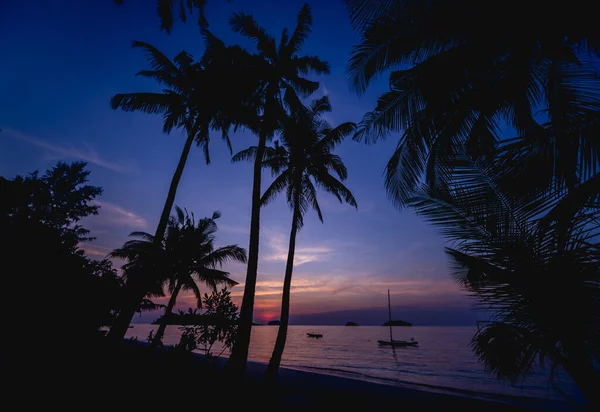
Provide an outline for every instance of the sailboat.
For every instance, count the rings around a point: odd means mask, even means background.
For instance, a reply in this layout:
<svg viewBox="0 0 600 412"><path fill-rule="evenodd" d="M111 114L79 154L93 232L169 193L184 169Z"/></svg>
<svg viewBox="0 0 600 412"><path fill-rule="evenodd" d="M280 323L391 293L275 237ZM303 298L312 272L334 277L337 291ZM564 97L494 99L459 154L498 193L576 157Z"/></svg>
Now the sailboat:
<svg viewBox="0 0 600 412"><path fill-rule="evenodd" d="M392 325L391 308L390 295L390 291L388 288L388 301L389 323L389 329L390 339L389 341L385 340L379 340L377 341L380 346L403 347L411 347L418 346L418 342L412 338L408 341L402 340L394 340L392 336Z"/></svg>

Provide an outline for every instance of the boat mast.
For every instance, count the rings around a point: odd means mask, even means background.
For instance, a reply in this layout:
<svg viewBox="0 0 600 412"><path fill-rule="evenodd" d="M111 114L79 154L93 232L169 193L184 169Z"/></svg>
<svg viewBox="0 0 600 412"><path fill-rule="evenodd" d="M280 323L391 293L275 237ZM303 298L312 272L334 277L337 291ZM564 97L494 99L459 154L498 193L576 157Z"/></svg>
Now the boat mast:
<svg viewBox="0 0 600 412"><path fill-rule="evenodd" d="M390 344L393 344L392 331L392 326L391 307L390 295L390 291L388 288L388 303L389 321L389 326L390 340Z"/></svg>

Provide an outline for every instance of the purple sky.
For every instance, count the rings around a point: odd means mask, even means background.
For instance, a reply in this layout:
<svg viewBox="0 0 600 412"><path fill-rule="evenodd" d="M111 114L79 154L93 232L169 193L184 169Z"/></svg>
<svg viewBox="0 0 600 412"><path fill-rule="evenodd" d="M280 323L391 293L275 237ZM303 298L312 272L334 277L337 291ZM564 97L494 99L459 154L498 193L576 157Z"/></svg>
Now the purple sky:
<svg viewBox="0 0 600 412"><path fill-rule="evenodd" d="M86 160L91 171L91 183L103 187L100 214L84 222L98 239L83 246L91 257L100 259L125 241L133 230L154 231L184 140L181 132L163 135L160 116L112 111L108 102L114 93L159 90L151 81L133 76L146 65L142 51L130 48L134 39L151 43L171 58L184 49L199 58L204 48L193 18L186 24L177 22L171 36L159 31L154 1L128 0L119 8L109 0L62 0L30 2L4 0L0 5L0 97L0 175L10 178L36 169L45 170L59 161ZM397 210L390 204L383 186L383 169L398 139L394 136L371 147L348 139L337 150L349 169L347 184L358 200L358 211L323 193L318 193L326 224L321 224L312 212L298 235L291 306L293 324L338 324L353 320L363 324L380 324L387 320L387 288L392 290L393 317L419 324L473 324L478 315L471 310L471 302L449 277L443 239L431 227L409 210ZM202 217L220 209L218 245L235 243L248 247L252 164L232 164L226 147L216 133L211 143L212 164L207 167L199 150L192 150L175 202ZM313 96L329 95L334 111L326 116L333 125L346 121L358 122L388 84L385 76L374 82L365 95L358 97L349 90L345 69L352 45L357 42L342 1L312 1L313 30L302 51L331 62L332 75L320 77L321 87ZM255 318L259 323L278 318L291 215L283 197L263 208L259 270ZM293 29L302 1L274 1L210 0L206 11L212 32L230 44L237 43L250 48L253 44L230 30L226 21L235 10L250 13L277 38L284 26ZM231 265L227 268L240 284L232 290L239 303L246 269L241 265ZM255 144L255 138L246 132L231 137L235 152ZM184 295L177 307L185 308L194 302ZM145 322L158 316L150 313L136 320ZM263 189L270 183L270 175L265 173Z"/></svg>

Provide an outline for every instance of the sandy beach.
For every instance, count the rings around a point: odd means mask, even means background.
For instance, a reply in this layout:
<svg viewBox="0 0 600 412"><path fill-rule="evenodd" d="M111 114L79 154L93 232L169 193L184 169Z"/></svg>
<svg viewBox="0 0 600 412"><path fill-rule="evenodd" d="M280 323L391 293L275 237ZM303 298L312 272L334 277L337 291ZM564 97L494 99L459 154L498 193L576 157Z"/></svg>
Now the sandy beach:
<svg viewBox="0 0 600 412"><path fill-rule="evenodd" d="M237 405L235 409L260 407L266 410L329 410L334 406L336 410L362 408L367 409L409 407L413 410L427 410L448 409L497 411L572 410L565 404L534 402L506 397L492 398L472 393L443 393L389 385L281 367L276 388L267 392L260 383L265 364L254 362L248 362L247 379L243 384L234 384L224 369L225 357L208 363L203 355L178 354L173 351L149 352L143 343L124 344L117 352L103 351L102 347L75 350L71 348L36 354L20 359L4 359L2 367L4 398L6 402L14 401L21 405L19 409L59 407L68 409L95 410L101 405L111 408L115 405L136 409L164 407L206 407L229 410L231 405Z"/></svg>
<svg viewBox="0 0 600 412"><path fill-rule="evenodd" d="M433 391L384 384L314 372L310 372L281 367L278 379L278 400L293 408L318 408L331 402L350 407L356 405L372 407L408 406L420 410L450 409L495 411L510 410L532 411L537 410L573 410L566 404L531 400L524 398L512 398L504 396L496 396L484 394L468 393ZM251 381L259 382L266 365L255 362L248 362L248 377Z"/></svg>

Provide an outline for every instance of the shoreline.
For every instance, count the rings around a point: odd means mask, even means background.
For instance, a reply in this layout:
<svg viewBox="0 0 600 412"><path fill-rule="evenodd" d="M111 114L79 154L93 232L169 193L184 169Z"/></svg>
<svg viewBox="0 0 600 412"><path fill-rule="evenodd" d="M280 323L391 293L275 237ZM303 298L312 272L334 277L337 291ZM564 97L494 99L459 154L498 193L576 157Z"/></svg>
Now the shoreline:
<svg viewBox="0 0 600 412"><path fill-rule="evenodd" d="M363 373L370 371L361 369L347 370L343 367L336 370L336 362L327 362L323 365L299 362L283 363L281 367L280 380L283 386L290 387L303 387L307 394L313 390L306 383L319 379L321 386L331 387L336 390L346 386L355 388L351 392L360 392L369 397L368 392L375 390L379 393L384 392L386 396L400 397L401 392L403 397L416 398L434 397L439 399L448 398L491 403L507 406L526 408L530 410L546 410L565 411L584 407L585 399L573 398L574 403L565 398L561 399L556 393L545 393L537 390L532 393L511 391L510 388L494 390L495 386L474 384L474 388L462 381L455 382L448 379L444 369L440 372L431 369L427 373L433 377L430 381L418 382L397 379L393 376ZM263 351L257 351L260 356L248 358L248 378L255 382L260 382L268 360ZM224 365L230 353L224 353L219 358L218 365ZM203 358L205 354L201 351L196 351L193 356ZM373 385L384 386L384 389L375 389ZM442 378L435 378L439 372ZM364 391L358 385L365 386ZM172 346L170 341L166 346ZM341 382L334 384L333 380ZM324 382L324 375L328 381ZM345 365L350 361L341 364ZM145 324L136 324L140 326Z"/></svg>
<svg viewBox="0 0 600 412"><path fill-rule="evenodd" d="M247 407L254 406L269 410L331 410L330 405L336 405L336 409L360 409L373 410L394 407L409 407L414 410L457 409L463 411L560 411L583 409L579 404L574 409L570 404L552 401L492 395L470 391L453 391L414 385L400 385L394 382L361 379L314 371L301 370L291 367L281 367L275 387L271 390L262 386L262 377L267 365L263 362L252 360L248 361L244 382L230 386L232 377L225 369L227 356L209 358L200 353L178 353L171 350L146 351L148 343L125 340L119 348L105 346L104 342L97 342L91 346L62 342L48 352L18 353L4 358L3 371L7 383L4 388L6 396L23 405L30 404L36 408L54 405L63 408L67 406L80 406L91 399L102 399L110 404L128 405L137 409L147 407L154 409L160 404L180 408L201 405L219 408L228 402L245 402ZM170 390L191 396L161 397ZM197 401L194 394L204 395Z"/></svg>
<svg viewBox="0 0 600 412"><path fill-rule="evenodd" d="M542 411L570 411L574 408L567 403L536 398L505 395L420 384L401 383L363 375L364 380L342 375L344 371L330 373L281 366L276 385L285 392L294 393L289 398L289 402L294 405L314 405L325 399L335 398L340 399L350 396L373 404L394 402L413 405L425 409L454 406L469 410L499 411L503 410ZM247 379L253 383L259 383L267 364L249 359L247 366ZM224 367L227 357L220 356L217 361L218 366ZM201 354L194 353L200 359L205 357Z"/></svg>

